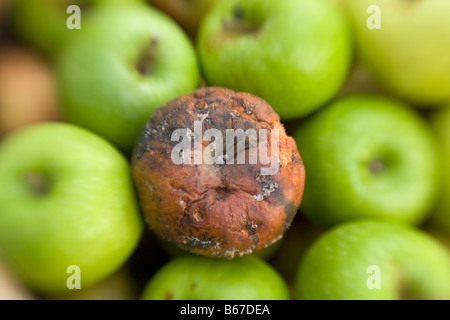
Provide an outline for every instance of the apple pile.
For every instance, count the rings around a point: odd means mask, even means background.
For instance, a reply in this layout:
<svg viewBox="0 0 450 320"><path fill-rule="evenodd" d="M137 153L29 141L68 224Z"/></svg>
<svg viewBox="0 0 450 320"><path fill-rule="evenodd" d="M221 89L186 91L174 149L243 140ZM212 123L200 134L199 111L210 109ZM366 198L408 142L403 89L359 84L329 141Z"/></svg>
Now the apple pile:
<svg viewBox="0 0 450 320"><path fill-rule="evenodd" d="M0 299L191 300L450 300L450 0L245 0L14 0L0 3ZM201 143L216 162L187 164L184 149L176 153L183 161L176 164L171 156L177 143L170 132L183 128L195 148L196 120L202 129L214 129L218 132L277 129L280 144L275 173L261 174L259 164L217 162L228 155ZM252 152L250 138L243 155Z"/></svg>

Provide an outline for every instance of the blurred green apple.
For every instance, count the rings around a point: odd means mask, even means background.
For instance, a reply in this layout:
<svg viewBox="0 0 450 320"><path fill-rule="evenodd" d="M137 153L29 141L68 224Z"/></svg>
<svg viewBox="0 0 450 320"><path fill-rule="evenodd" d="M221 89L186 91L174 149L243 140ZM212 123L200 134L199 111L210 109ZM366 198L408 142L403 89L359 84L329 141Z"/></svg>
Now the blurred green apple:
<svg viewBox="0 0 450 320"><path fill-rule="evenodd" d="M421 224L430 214L438 194L440 170L436 141L426 121L412 109L397 101L373 95L353 95L337 100L304 121L293 135L301 152L308 176L302 205L302 209L308 219L321 226L328 227L348 220L364 218L373 218L410 224Z"/></svg>
<svg viewBox="0 0 450 320"><path fill-rule="evenodd" d="M165 265L151 278L142 295L142 300L285 300L290 299L289 291L282 277L267 263L252 256L248 256L229 260L208 258L199 256L184 255L173 259Z"/></svg>
<svg viewBox="0 0 450 320"><path fill-rule="evenodd" d="M324 104L336 94L345 81L352 59L352 44L350 30L345 16L340 7L331 1L325 0L311 1L307 0L289 1L267 0L250 0L246 1L220 1L212 7L201 23L197 40L199 56L205 79L208 85L228 87L233 90L252 93L266 100L283 119L289 119L307 115Z"/></svg>
<svg viewBox="0 0 450 320"><path fill-rule="evenodd" d="M181 95L190 93L195 90L199 83L199 72L194 47L178 25L157 10L139 3L130 3L124 4L115 2L101 5L91 12L89 21L85 21L85 27L72 40L58 57L57 71L64 115L68 121L89 129L110 141L125 153L130 154L139 133L154 110L165 103Z"/></svg>
<svg viewBox="0 0 450 320"><path fill-rule="evenodd" d="M450 0L419 0L415 1L395 0L347 0L346 3L353 25L359 59L365 63L380 84L398 97L418 106L432 106L450 101ZM371 8L379 8L380 29L372 29L367 26L372 14L376 18L376 11L367 10Z"/></svg>
<svg viewBox="0 0 450 320"><path fill-rule="evenodd" d="M450 300L450 253L436 240L427 234L410 226L377 221L358 221L339 225L321 236L311 247L299 267L296 290L298 299L317 300L416 300Z"/></svg>
<svg viewBox="0 0 450 320"><path fill-rule="evenodd" d="M135 194L128 163L121 153L103 139L90 132L69 124L59 123L43 123L19 130L6 137L0 145L0 254L8 264L30 288L43 294L60 294L68 292L67 282L71 274L76 275L70 266L78 266L81 288L90 286L102 280L119 268L129 257L139 241L143 226Z"/></svg>

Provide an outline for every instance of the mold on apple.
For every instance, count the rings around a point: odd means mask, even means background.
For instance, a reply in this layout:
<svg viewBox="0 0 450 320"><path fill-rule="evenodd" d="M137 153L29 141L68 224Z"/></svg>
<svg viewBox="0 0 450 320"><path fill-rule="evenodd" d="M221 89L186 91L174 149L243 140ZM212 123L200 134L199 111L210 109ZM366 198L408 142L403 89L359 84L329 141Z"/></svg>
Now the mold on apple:
<svg viewBox="0 0 450 320"><path fill-rule="evenodd" d="M133 174L142 209L149 227L161 238L195 254L218 258L232 258L252 253L268 246L278 240L289 227L300 205L304 189L305 171L295 141L287 135L278 116L264 100L247 93L239 93L219 87L200 88L191 95L182 96L164 105L152 115L137 142L132 159ZM262 161L261 153L270 153L270 166L277 170L270 174L264 171L269 165L268 161ZM236 136L229 139L231 130L245 132L243 142ZM270 137L252 136L250 132L268 132ZM277 135L278 153L274 155L274 139ZM189 143L187 148L177 148L183 141ZM252 156L255 152L259 157L254 162ZM238 161L245 158L245 163Z"/></svg>

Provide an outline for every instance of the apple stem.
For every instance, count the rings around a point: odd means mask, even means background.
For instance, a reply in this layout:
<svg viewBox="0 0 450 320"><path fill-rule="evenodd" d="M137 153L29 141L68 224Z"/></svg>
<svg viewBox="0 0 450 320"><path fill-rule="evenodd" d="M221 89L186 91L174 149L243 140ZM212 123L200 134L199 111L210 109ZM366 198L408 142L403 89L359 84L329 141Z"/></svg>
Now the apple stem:
<svg viewBox="0 0 450 320"><path fill-rule="evenodd" d="M231 20L224 21L223 25L225 29L231 32L238 34L251 34L256 35L260 29L261 25L250 21L246 21L245 17L245 13L243 9L239 6L234 8L233 15Z"/></svg>
<svg viewBox="0 0 450 320"><path fill-rule="evenodd" d="M376 174L384 170L385 166L384 162L381 160L377 158L371 161L370 160L369 167L370 171L374 174Z"/></svg>
<svg viewBox="0 0 450 320"><path fill-rule="evenodd" d="M25 180L31 188L32 192L36 195L39 196L43 196L49 193L49 185L48 181L44 175L40 173L32 172L25 174Z"/></svg>
<svg viewBox="0 0 450 320"><path fill-rule="evenodd" d="M159 40L158 38L153 36L150 42L146 48L139 61L136 67L140 74L145 76L151 73L153 69L154 63L156 59L156 45L158 44Z"/></svg>

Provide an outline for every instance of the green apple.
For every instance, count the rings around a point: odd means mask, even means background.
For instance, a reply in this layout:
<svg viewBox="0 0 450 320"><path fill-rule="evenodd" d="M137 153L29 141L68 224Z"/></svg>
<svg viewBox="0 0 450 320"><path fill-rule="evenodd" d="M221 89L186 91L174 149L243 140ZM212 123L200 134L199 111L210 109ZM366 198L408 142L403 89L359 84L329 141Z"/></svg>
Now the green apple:
<svg viewBox="0 0 450 320"><path fill-rule="evenodd" d="M450 0L420 0L416 1L394 0L347 0L346 3L353 25L359 59L365 63L380 84L398 97L418 106L432 106L450 101ZM367 26L372 24L372 18L376 18L379 11L380 29L372 29ZM367 9L378 8L373 11Z"/></svg>
<svg viewBox="0 0 450 320"><path fill-rule="evenodd" d="M0 48L0 137L8 133L25 126L39 122L60 120L61 118L57 96L55 79L49 64L37 54L22 47L7 45Z"/></svg>
<svg viewBox="0 0 450 320"><path fill-rule="evenodd" d="M148 0L151 4L168 15L178 23L193 40L195 40L199 24L202 19L214 3L219 0L188 0L190 1L182 0Z"/></svg>
<svg viewBox="0 0 450 320"><path fill-rule="evenodd" d="M410 224L421 224L430 214L438 193L440 169L438 153L435 139L426 121L412 109L397 101L373 95L353 95L337 100L304 121L293 135L301 152L308 177L301 209L309 219L320 226L327 227L349 220L364 218L374 218Z"/></svg>
<svg viewBox="0 0 450 320"><path fill-rule="evenodd" d="M106 2L106 0L14 0L11 7L10 20L11 28L15 36L27 44L47 55L52 56L59 51L77 30L72 30L67 28L67 21L73 12L67 12L69 6L76 5L80 7L81 11L80 20L82 29L84 25L84 20L89 14L90 9L103 2ZM133 1L131 0L107 0L109 2L114 1Z"/></svg>
<svg viewBox="0 0 450 320"><path fill-rule="evenodd" d="M142 219L138 208L128 162L120 152L103 139L84 129L66 123L42 123L19 130L6 137L0 145L0 255L30 288L43 294L60 294L69 292L67 284L69 280L83 288L94 284L105 278L119 268L130 256L138 243L143 227Z"/></svg>
<svg viewBox="0 0 450 320"><path fill-rule="evenodd" d="M319 238L310 248L306 256L299 267L296 285L296 298L308 300L407 300L446 300L450 299L450 254L439 242L427 234L410 226L379 221L361 220L342 224L330 230Z"/></svg>
<svg viewBox="0 0 450 320"><path fill-rule="evenodd" d="M248 256L229 260L208 258L199 256L184 255L173 259L163 266L149 281L142 294L142 300L286 300L290 299L288 288L281 276L267 263L252 256Z"/></svg>
<svg viewBox="0 0 450 320"><path fill-rule="evenodd" d="M266 100L283 119L289 119L307 115L321 106L336 94L346 79L352 60L352 42L350 29L345 15L339 6L328 0L311 1L307 0L289 1L267 0L244 0L218 1L208 13L201 24L197 41L200 63L208 85L228 87L233 90L252 93Z"/></svg>
<svg viewBox="0 0 450 320"><path fill-rule="evenodd" d="M194 49L190 41L177 24L155 9L138 3L107 3L96 8L85 23L85 28L73 38L57 59L57 71L64 115L68 121L84 127L104 137L124 152L130 154L139 133L154 110L165 103L183 94L188 94L195 90L199 83L199 72Z"/></svg>
<svg viewBox="0 0 450 320"><path fill-rule="evenodd" d="M431 217L431 222L444 231L445 230L450 236L450 105L433 112L431 116L431 124L437 137L441 158L442 156L443 170L442 172L443 176L443 189L440 195L436 210Z"/></svg>

